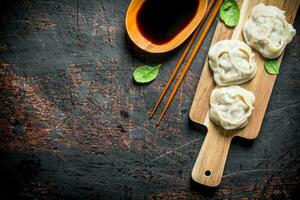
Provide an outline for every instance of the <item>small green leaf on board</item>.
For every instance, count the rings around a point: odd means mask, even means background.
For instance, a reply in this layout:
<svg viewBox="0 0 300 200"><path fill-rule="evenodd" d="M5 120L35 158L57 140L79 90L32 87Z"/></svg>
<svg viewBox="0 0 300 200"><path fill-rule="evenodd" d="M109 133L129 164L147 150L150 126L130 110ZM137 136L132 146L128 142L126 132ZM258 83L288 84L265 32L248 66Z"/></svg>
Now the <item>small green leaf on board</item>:
<svg viewBox="0 0 300 200"><path fill-rule="evenodd" d="M236 1L234 0L225 0L222 4L219 11L220 17L221 19L225 24L226 25L230 27L233 27L237 25L240 17L240 9Z"/></svg>
<svg viewBox="0 0 300 200"><path fill-rule="evenodd" d="M272 75L276 75L279 74L279 70L280 66L278 62L276 61L278 60L266 60L264 64L265 69L267 72L268 73Z"/></svg>

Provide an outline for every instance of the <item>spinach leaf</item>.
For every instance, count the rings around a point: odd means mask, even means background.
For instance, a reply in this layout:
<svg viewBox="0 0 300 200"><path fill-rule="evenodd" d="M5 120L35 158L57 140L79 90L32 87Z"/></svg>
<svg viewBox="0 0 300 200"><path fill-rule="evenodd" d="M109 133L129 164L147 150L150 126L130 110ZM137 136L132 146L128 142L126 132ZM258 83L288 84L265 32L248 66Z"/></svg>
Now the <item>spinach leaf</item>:
<svg viewBox="0 0 300 200"><path fill-rule="evenodd" d="M221 20L228 26L231 27L233 27L237 25L240 17L240 10L238 5L236 1L234 0L225 0L222 4L219 11Z"/></svg>
<svg viewBox="0 0 300 200"><path fill-rule="evenodd" d="M272 75L275 75L279 74L279 70L280 66L278 62L275 60L269 60L265 61L264 65L265 69L268 73Z"/></svg>
<svg viewBox="0 0 300 200"><path fill-rule="evenodd" d="M158 65L154 67L152 67L147 65L141 66L135 69L133 73L133 77L136 82L139 83L148 83L152 81L157 77L161 64Z"/></svg>

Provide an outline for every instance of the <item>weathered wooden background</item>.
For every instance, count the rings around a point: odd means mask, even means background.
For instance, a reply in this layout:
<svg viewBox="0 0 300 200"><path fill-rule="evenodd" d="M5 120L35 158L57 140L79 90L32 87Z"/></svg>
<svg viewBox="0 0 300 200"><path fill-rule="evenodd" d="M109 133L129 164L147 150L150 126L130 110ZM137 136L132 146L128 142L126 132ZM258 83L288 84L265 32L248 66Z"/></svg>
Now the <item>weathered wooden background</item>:
<svg viewBox="0 0 300 200"><path fill-rule="evenodd" d="M182 46L170 54L158 57L141 53L134 48L126 35L124 24L125 12L131 0L15 0L0 2L0 199L164 199L295 199L299 199L300 161L300 99L299 34L294 39L288 46L259 137L254 141L235 139L230 150L221 185L217 188L211 189L200 186L192 182L190 176L191 170L204 138L205 133L190 127L188 117L190 107L214 29L212 29L183 83L176 97L160 127L155 128L155 120L148 120L147 113L154 103L165 83L182 50ZM159 77L151 84L144 86L135 85L132 80L132 71L142 63L159 62L163 64ZM299 14L294 25L299 33L300 20Z"/></svg>

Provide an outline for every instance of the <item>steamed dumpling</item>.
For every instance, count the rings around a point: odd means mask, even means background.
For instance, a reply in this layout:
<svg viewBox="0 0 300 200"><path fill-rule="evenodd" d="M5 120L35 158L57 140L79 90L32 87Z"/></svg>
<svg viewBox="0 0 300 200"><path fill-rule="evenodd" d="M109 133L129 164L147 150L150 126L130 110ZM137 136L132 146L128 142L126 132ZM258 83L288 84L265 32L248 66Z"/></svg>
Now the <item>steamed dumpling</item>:
<svg viewBox="0 0 300 200"><path fill-rule="evenodd" d="M255 97L253 93L239 86L231 86L225 87L217 88L213 90L210 99L210 109L209 113L210 119L227 130L237 129L245 127L248 122L248 120L251 115L253 109L254 109L253 105L255 101Z"/></svg>
<svg viewBox="0 0 300 200"><path fill-rule="evenodd" d="M209 64L214 74L214 79L217 84L223 86L227 86L231 85L240 84L248 81L253 78L257 71L257 67L255 61L255 55L249 46L243 42L238 40L222 40L213 45L210 49L208 54Z"/></svg>
<svg viewBox="0 0 300 200"><path fill-rule="evenodd" d="M254 7L251 13L250 17L245 23L243 27L243 33L246 43L251 46L260 52L264 57L272 59L280 56L287 44L292 40L296 33L296 31L291 24L287 23L284 13L286 12L274 6L266 6L262 3L261 3Z"/></svg>

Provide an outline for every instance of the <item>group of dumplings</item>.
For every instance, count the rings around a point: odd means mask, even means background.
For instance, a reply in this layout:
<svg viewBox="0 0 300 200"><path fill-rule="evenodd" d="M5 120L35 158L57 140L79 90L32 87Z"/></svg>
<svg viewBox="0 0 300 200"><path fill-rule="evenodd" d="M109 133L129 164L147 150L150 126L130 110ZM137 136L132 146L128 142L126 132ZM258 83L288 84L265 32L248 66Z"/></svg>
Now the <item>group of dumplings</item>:
<svg viewBox="0 0 300 200"><path fill-rule="evenodd" d="M254 7L249 18L245 23L243 27L243 35L246 43L238 40L224 40L218 42L211 47L208 54L208 59L209 65L213 72L214 81L220 86L227 86L214 89L210 98L210 109L209 113L210 119L227 130L237 129L245 127L254 108L255 97L253 93L237 85L247 82L252 79L255 75L257 71L257 66L255 60L255 55L252 51L251 46L265 57L271 59L276 58L281 55L285 47L292 39L295 36L296 32L292 25L287 22L283 11L274 6L267 6L262 3Z"/></svg>

